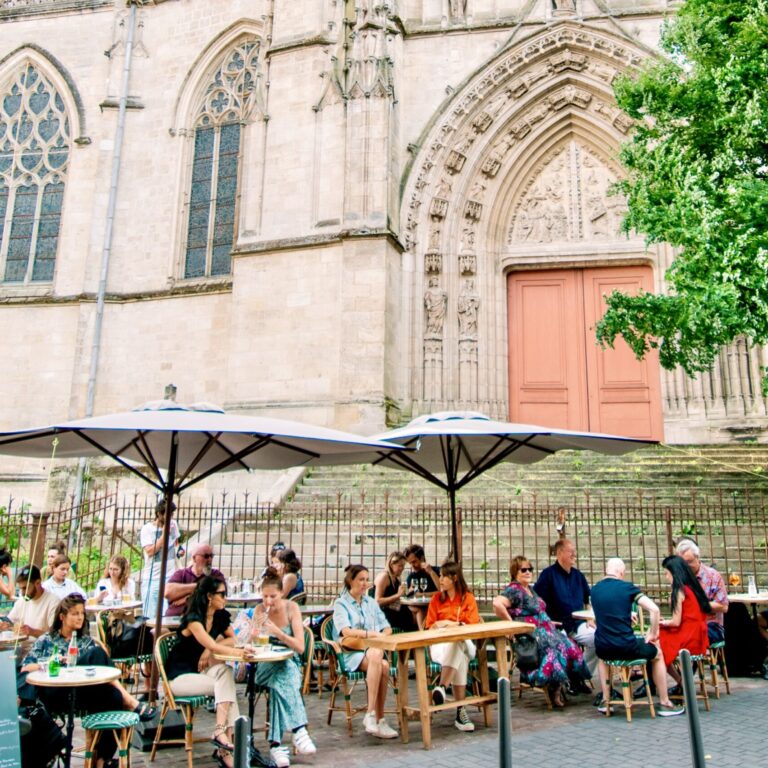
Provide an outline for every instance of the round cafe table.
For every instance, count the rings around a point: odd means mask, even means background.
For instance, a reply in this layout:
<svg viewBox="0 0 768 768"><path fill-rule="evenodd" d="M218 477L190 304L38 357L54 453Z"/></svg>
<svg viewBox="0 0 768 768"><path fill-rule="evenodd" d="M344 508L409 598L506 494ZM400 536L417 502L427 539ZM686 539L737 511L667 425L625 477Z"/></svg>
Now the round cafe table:
<svg viewBox="0 0 768 768"><path fill-rule="evenodd" d="M426 608L428 607L434 593L419 597L400 597L400 604L410 607L421 607Z"/></svg>
<svg viewBox="0 0 768 768"><path fill-rule="evenodd" d="M111 612L116 611L133 611L141 607L142 604L140 600L133 600L126 602L121 602L105 601L98 603L91 604L87 603L85 608L86 613L93 614L105 611Z"/></svg>
<svg viewBox="0 0 768 768"><path fill-rule="evenodd" d="M65 768L70 768L74 726L75 713L74 709L76 688L109 683L120 677L120 670L114 667L104 666L83 666L69 669L62 665L59 675L55 677L50 677L47 671L33 671L28 673L27 682L35 687L67 688L69 693L69 710L67 714L66 739L66 749L64 761ZM86 673L86 670L93 671L92 675Z"/></svg>
<svg viewBox="0 0 768 768"><path fill-rule="evenodd" d="M17 634L11 631L0 632L0 650L9 650L28 639L29 636L24 634Z"/></svg>
<svg viewBox="0 0 768 768"><path fill-rule="evenodd" d="M214 658L221 661L237 661L247 663L246 694L248 699L249 719L253 731L253 718L255 707L256 692L255 687L255 669L257 663L272 663L289 659L293 655L293 651L282 646L278 648L270 645L268 650L260 649L257 645L255 654L244 657L235 654L213 653Z"/></svg>
<svg viewBox="0 0 768 768"><path fill-rule="evenodd" d="M233 594L227 596L226 601L228 605L241 605L245 607L258 604L262 602L262 595L259 593L249 593L247 594Z"/></svg>

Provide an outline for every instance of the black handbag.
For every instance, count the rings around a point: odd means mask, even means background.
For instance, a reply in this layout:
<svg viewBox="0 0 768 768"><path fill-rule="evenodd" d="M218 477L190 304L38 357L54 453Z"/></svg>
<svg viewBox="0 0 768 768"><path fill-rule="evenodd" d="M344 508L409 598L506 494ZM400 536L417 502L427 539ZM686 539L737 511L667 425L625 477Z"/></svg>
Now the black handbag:
<svg viewBox="0 0 768 768"><path fill-rule="evenodd" d="M522 634L516 637L515 644L515 662L517 667L522 671L531 671L537 668L539 664L539 652L536 640L532 634Z"/></svg>
<svg viewBox="0 0 768 768"><path fill-rule="evenodd" d="M23 707L18 711L22 717L30 723L29 730L21 737L22 768L41 768L48 765L66 746L66 737L62 730L48 712L43 703L37 702L34 706Z"/></svg>
<svg viewBox="0 0 768 768"><path fill-rule="evenodd" d="M152 635L146 624L146 617L140 617L132 621L118 615L110 620L107 633L107 640L112 658L130 658L142 655L152 655Z"/></svg>

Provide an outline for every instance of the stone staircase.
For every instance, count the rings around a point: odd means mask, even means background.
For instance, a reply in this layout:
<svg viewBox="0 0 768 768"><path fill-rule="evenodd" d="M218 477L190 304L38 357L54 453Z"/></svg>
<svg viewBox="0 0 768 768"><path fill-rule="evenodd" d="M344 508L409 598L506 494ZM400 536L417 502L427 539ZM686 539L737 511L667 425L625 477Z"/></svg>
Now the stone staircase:
<svg viewBox="0 0 768 768"><path fill-rule="evenodd" d="M655 446L617 457L582 451L563 451L533 465L500 464L465 487L458 495L459 502L477 504L514 495L547 499L550 504L566 504L588 493L591 498L638 495L657 504L670 504L694 494L700 498L768 490L768 444L731 444L715 446ZM310 469L283 507L285 511L313 502L341 497L350 502L380 500L385 497L390 505L409 504L423 500L445 500L445 492L409 472L360 465Z"/></svg>

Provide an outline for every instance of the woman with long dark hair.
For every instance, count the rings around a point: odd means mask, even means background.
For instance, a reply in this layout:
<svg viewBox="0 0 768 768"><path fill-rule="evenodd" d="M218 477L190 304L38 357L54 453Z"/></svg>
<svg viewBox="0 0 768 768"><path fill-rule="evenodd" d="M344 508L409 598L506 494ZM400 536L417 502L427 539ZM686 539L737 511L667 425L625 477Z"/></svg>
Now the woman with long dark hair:
<svg viewBox="0 0 768 768"><path fill-rule="evenodd" d="M363 564L346 566L343 587L340 597L335 601L333 617L333 639L343 646L345 642L358 644L365 638L391 634L391 628L375 599L368 595L369 583L369 571ZM379 738L388 739L397 737L397 732L389 726L384 717L384 707L388 686L389 666L381 648L345 649L343 655L346 668L350 671L360 670L366 673L368 705L363 721L366 732Z"/></svg>
<svg viewBox="0 0 768 768"><path fill-rule="evenodd" d="M76 593L63 599L60 604L50 632L39 637L22 663L21 673L39 670L45 671L46 664L39 662L57 653L63 660L66 656L70 641L74 637L78 650L78 664L111 666L111 662L105 651L88 635L88 624L85 619L85 599ZM136 712L142 721L152 719L156 712L155 708L134 698L117 680L107 684L77 687L75 691L75 709L89 713L95 713L127 709ZM69 708L69 689L42 687L36 691L51 712L66 712ZM116 745L112 731L104 731L98 743L96 766L103 766L113 755Z"/></svg>
<svg viewBox="0 0 768 768"><path fill-rule="evenodd" d="M476 600L468 588L460 564L448 560L440 567L439 582L440 591L433 596L429 605L425 622L426 629L448 627L481 622ZM475 655L475 648L471 641L441 643L430 646L430 653L433 660L442 666L439 683L432 691L433 704L443 704L446 697L446 687L452 685L455 701L462 701L466 696L467 677L470 658ZM474 726L464 706L456 709L455 726L459 731L474 732Z"/></svg>
<svg viewBox="0 0 768 768"><path fill-rule="evenodd" d="M214 697L216 709L216 724L211 741L216 750L213 754L221 767L232 768L234 747L232 741L234 723L239 715L233 670L230 666L213 658L214 652L243 656L246 650L234 648L234 635L229 612L225 609L227 591L225 581L207 575L200 580L190 598L177 631L178 641L170 651L166 665L166 672L171 690L175 695L184 696L204 695Z"/></svg>
<svg viewBox="0 0 768 768"><path fill-rule="evenodd" d="M561 709L565 704L563 690L570 679L575 684L589 679L590 675L581 651L576 644L555 626L546 612L546 603L535 591L532 585L534 569L530 560L521 554L510 560L510 583L501 595L494 598L493 603L495 615L504 620L520 620L535 626L533 636L537 645L539 662L536 668L529 671L520 670L521 680L529 685L548 689L552 704Z"/></svg>
<svg viewBox="0 0 768 768"><path fill-rule="evenodd" d="M709 646L706 617L712 612L709 602L700 584L688 565L680 556L674 555L664 559L662 563L667 581L671 586L670 606L672 610L672 618L660 621L660 643L665 662L671 675L680 683L679 675L672 665L683 647L695 655L705 654Z"/></svg>
<svg viewBox="0 0 768 768"><path fill-rule="evenodd" d="M276 570L281 574L283 583L283 597L289 599L296 595L303 593L305 589L304 583L301 574L301 562L293 549L284 549L277 552L276 556L277 560Z"/></svg>

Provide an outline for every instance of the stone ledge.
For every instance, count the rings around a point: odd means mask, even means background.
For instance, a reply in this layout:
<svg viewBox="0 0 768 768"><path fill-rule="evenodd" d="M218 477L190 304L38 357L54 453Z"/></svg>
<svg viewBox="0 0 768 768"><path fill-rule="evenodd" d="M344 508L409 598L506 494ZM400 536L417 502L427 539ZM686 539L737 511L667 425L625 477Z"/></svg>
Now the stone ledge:
<svg viewBox="0 0 768 768"><path fill-rule="evenodd" d="M0 22L17 18L39 15L50 15L71 12L80 12L84 10L94 10L115 5L113 0L0 0Z"/></svg>

